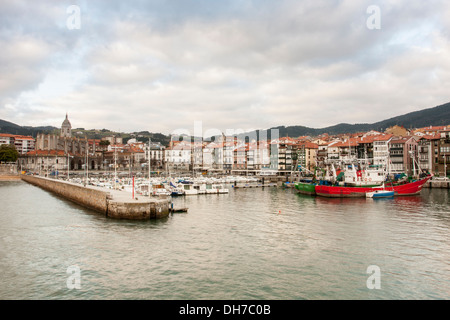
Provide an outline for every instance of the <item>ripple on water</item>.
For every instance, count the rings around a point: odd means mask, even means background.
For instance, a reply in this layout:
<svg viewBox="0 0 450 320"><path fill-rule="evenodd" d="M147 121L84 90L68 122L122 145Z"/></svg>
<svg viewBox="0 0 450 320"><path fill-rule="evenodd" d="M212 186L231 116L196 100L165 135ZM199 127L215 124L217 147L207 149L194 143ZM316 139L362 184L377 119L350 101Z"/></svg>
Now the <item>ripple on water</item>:
<svg viewBox="0 0 450 320"><path fill-rule="evenodd" d="M174 214L162 221L119 221L106 218L23 182L9 184L0 182L0 191L7 200L0 213L0 271L2 275L0 298L37 299L262 299L449 299L450 285L448 280L450 256L448 190L423 190L422 196L397 198L386 201L368 201L364 199L330 199L297 195L292 190L274 188L233 190L227 195L208 195L173 199L175 206L186 206L190 211L186 214ZM378 265L381 270L381 291L368 290L366 286L368 265ZM72 265L79 265L81 272L81 290L69 290L66 285L67 276L66 269Z"/></svg>

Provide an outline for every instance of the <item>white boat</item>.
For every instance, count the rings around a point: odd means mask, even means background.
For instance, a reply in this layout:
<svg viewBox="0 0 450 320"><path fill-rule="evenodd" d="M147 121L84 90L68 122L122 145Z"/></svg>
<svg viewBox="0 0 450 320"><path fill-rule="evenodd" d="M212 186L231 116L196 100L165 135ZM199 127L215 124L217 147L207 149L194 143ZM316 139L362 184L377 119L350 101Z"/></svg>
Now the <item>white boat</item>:
<svg viewBox="0 0 450 320"><path fill-rule="evenodd" d="M375 191L366 193L366 197L369 198L387 198L394 197L394 191L384 190L377 190Z"/></svg>
<svg viewBox="0 0 450 320"><path fill-rule="evenodd" d="M196 189L194 184L184 184L183 186L183 190L186 196L187 195L195 195L199 194L198 189Z"/></svg>
<svg viewBox="0 0 450 320"><path fill-rule="evenodd" d="M195 183L193 186L194 189L197 190L198 194L206 194L206 185L202 183Z"/></svg>
<svg viewBox="0 0 450 320"><path fill-rule="evenodd" d="M206 185L205 183L206 194L213 194L217 193L216 190L217 189L213 189L212 184L207 183Z"/></svg>
<svg viewBox="0 0 450 320"><path fill-rule="evenodd" d="M206 184L206 193L209 194L220 194L227 193L230 191L221 184Z"/></svg>
<svg viewBox="0 0 450 320"><path fill-rule="evenodd" d="M229 193L229 190L222 185L217 185L214 187L216 187L219 194L222 194Z"/></svg>
<svg viewBox="0 0 450 320"><path fill-rule="evenodd" d="M153 188L152 193L152 195L157 196L170 196L171 194L171 192L165 188L160 187L158 188Z"/></svg>
<svg viewBox="0 0 450 320"><path fill-rule="evenodd" d="M366 198L387 198L394 197L395 193L394 190L389 190L385 189L384 184L382 186L377 188L373 188L373 191L371 192L366 192Z"/></svg>
<svg viewBox="0 0 450 320"><path fill-rule="evenodd" d="M344 183L350 186L359 187L371 186L375 185L379 185L383 184L386 179L387 173L383 168L375 166L366 168L358 171L352 163L351 168L347 168L344 172Z"/></svg>

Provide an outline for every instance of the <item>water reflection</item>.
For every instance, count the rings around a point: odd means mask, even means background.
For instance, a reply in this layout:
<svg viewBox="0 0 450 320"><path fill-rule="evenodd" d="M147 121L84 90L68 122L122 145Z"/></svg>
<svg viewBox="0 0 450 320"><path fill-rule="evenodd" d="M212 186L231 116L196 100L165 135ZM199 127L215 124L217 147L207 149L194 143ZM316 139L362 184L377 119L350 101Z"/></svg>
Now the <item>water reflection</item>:
<svg viewBox="0 0 450 320"><path fill-rule="evenodd" d="M100 299L326 299L382 299L449 298L448 265L450 248L449 229L448 190L424 190L420 196L385 199L342 199L315 197L296 194L294 190L273 188L232 190L229 194L174 198L174 207L189 207L188 213L172 214L163 220L133 221L110 219L22 182L0 183L0 192L6 200L0 213L0 271L2 275L1 298ZM82 290L69 292L64 284L67 278L66 270L69 265L79 265L82 271ZM367 278L366 267L373 264L378 265L382 272L382 291L370 291L365 285Z"/></svg>

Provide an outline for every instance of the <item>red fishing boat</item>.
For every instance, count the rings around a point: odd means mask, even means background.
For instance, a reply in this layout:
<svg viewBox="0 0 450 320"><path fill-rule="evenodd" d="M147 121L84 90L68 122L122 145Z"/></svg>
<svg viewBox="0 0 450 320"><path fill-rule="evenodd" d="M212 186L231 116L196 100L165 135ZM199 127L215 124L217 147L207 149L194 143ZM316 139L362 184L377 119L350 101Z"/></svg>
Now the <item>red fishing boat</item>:
<svg viewBox="0 0 450 320"><path fill-rule="evenodd" d="M356 187L346 186L324 185L319 184L315 186L315 191L317 195L327 197L347 198L348 197L366 197L366 193L372 192L375 190L371 187ZM387 189L394 191L395 196L400 195L402 196L419 194L423 186L432 176L427 176L422 179L407 183L388 185L386 185Z"/></svg>

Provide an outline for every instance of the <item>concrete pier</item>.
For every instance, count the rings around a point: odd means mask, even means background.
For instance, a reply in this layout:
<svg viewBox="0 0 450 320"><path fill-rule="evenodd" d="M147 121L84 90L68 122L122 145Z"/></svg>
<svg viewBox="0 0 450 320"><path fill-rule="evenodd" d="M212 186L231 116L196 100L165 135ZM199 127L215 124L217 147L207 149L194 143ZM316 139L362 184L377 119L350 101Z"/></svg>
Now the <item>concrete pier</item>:
<svg viewBox="0 0 450 320"><path fill-rule="evenodd" d="M106 215L107 217L119 219L141 220L156 219L167 217L169 215L170 199L139 198L132 199L132 194L127 192L91 186L85 186L64 181L35 176L21 175L21 179L27 182L59 195L71 201Z"/></svg>
<svg viewBox="0 0 450 320"><path fill-rule="evenodd" d="M0 164L0 181L9 181L20 180L20 178L17 170L17 166L14 164Z"/></svg>
<svg viewBox="0 0 450 320"><path fill-rule="evenodd" d="M450 189L450 180L435 180L431 179L424 184L424 188L437 188L446 189Z"/></svg>

